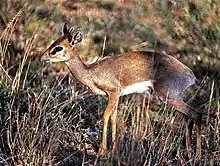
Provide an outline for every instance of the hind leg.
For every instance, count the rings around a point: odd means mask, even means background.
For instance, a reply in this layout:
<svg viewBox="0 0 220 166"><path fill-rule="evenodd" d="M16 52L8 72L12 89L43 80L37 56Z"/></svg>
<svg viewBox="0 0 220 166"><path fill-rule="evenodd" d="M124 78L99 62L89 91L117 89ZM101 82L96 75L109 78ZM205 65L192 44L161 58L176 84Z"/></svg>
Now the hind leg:
<svg viewBox="0 0 220 166"><path fill-rule="evenodd" d="M196 146L196 160L200 160L202 158L201 147L201 117L196 123L196 143L197 141Z"/></svg>
<svg viewBox="0 0 220 166"><path fill-rule="evenodd" d="M190 121L192 122L189 122L189 127L188 125L187 130L186 137L187 135L186 142L188 145L187 144L187 149L186 149L189 156L189 157L191 156L189 152L190 152L190 147L189 149L190 142L190 138L192 134L193 123L192 121L195 121L196 127L196 157L197 159L201 159L202 155L201 157L201 114L193 110L188 108L188 106L184 101L180 100L167 99L169 100L167 101L169 106L172 106L177 110L182 113L186 115L193 120Z"/></svg>
<svg viewBox="0 0 220 166"><path fill-rule="evenodd" d="M189 159L192 159L192 152L191 143L192 131L194 123L193 120L188 119L186 123L186 138L185 145L187 154Z"/></svg>

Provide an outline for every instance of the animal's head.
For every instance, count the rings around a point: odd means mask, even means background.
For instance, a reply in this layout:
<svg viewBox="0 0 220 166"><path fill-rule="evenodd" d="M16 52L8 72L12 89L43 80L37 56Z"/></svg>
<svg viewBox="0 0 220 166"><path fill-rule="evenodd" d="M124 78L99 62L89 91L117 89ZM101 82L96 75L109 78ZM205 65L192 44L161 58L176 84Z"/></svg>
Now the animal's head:
<svg viewBox="0 0 220 166"><path fill-rule="evenodd" d="M41 58L43 60L47 62L67 62L70 58L71 60L71 52L74 48L77 43L81 42L83 37L83 33L81 29L77 29L73 30L72 28L68 28L66 22L63 27L63 35L52 44L43 54Z"/></svg>

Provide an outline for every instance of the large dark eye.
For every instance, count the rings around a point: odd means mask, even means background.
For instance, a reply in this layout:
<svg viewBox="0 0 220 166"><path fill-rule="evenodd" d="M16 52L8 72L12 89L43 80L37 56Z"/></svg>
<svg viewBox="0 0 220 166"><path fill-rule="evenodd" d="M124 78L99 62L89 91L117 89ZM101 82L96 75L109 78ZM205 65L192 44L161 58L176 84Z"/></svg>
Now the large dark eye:
<svg viewBox="0 0 220 166"><path fill-rule="evenodd" d="M52 56L53 55L57 54L55 53L60 51L63 50L63 47L59 46L56 46L51 52Z"/></svg>

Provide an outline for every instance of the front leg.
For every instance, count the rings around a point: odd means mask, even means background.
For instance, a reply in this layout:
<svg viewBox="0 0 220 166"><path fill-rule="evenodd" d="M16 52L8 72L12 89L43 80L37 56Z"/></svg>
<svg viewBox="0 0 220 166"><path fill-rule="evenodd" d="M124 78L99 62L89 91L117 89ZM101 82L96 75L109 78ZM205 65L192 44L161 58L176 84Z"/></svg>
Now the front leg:
<svg viewBox="0 0 220 166"><path fill-rule="evenodd" d="M90 83L92 84L87 85L93 93L97 94L98 95L105 96L106 94L106 92L101 90L102 89L99 89L94 83Z"/></svg>
<svg viewBox="0 0 220 166"><path fill-rule="evenodd" d="M113 112L113 111L115 108L118 98L118 97L117 93L113 92L109 93L108 94L108 103L106 108L104 112L103 119L103 127L102 136L102 140L99 150L98 155L101 156L105 154L107 147L107 132L109 119ZM113 138L115 142L115 131L117 130L113 129L114 130L113 133ZM113 128L116 128L116 123L113 122Z"/></svg>
<svg viewBox="0 0 220 166"><path fill-rule="evenodd" d="M111 115L111 123L112 127L111 125L112 129L112 155L113 153L113 156L116 151L116 138L117 124L117 109L116 106ZM116 104L117 106L117 103Z"/></svg>
<svg viewBox="0 0 220 166"><path fill-rule="evenodd" d="M97 88L92 90L93 92L94 93L98 95L105 96L107 94L105 92Z"/></svg>

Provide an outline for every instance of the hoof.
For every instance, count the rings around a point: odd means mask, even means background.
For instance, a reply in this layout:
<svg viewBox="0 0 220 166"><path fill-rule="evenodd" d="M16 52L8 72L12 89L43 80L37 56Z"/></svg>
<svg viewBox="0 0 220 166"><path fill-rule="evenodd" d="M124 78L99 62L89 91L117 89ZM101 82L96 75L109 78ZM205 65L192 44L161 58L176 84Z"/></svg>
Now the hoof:
<svg viewBox="0 0 220 166"><path fill-rule="evenodd" d="M98 157L102 157L106 155L106 149L105 149L101 147L100 148L97 154Z"/></svg>
<svg viewBox="0 0 220 166"><path fill-rule="evenodd" d="M195 157L195 163L197 163L203 158L201 157L203 156L199 155Z"/></svg>
<svg viewBox="0 0 220 166"><path fill-rule="evenodd" d="M118 158L118 153L116 151L112 151L111 154L111 159L113 160L117 160Z"/></svg>

